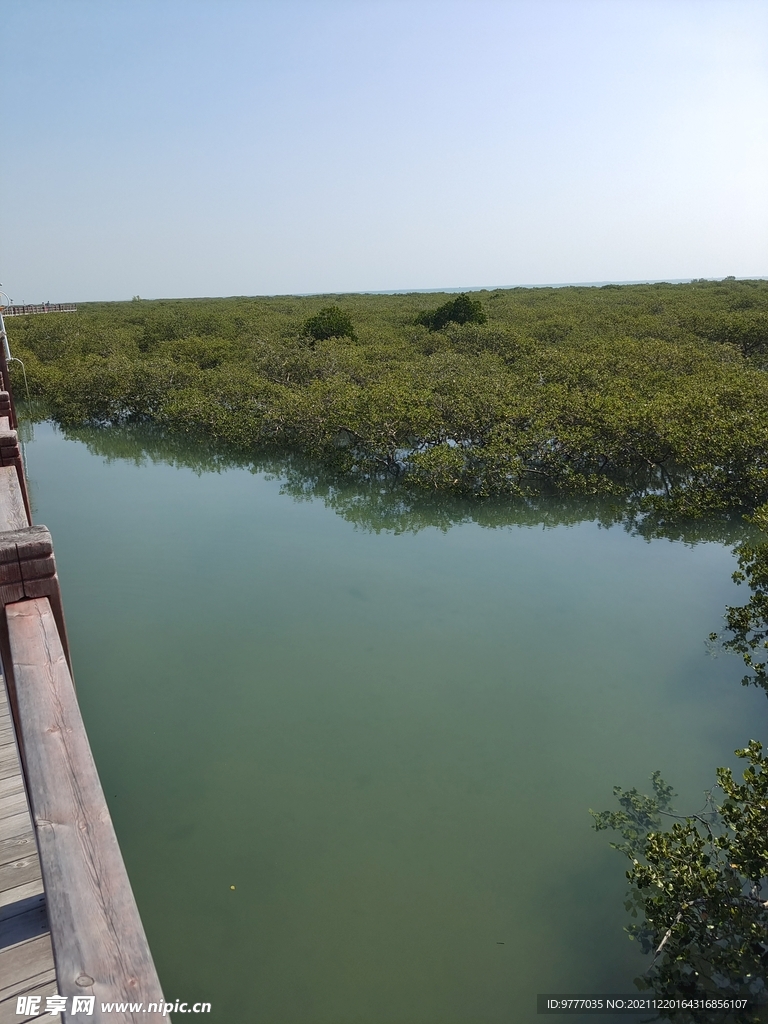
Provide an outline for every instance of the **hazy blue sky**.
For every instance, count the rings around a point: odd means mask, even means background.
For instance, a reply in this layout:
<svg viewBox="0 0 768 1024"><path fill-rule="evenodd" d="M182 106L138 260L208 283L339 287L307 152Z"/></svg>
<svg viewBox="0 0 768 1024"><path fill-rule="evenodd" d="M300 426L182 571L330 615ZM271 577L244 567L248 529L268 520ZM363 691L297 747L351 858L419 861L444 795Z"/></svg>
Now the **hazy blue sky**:
<svg viewBox="0 0 768 1024"><path fill-rule="evenodd" d="M6 0L0 5L2 126L0 280L15 301L405 289L579 281L768 275L768 2L764 0L532 0L271 0Z"/></svg>

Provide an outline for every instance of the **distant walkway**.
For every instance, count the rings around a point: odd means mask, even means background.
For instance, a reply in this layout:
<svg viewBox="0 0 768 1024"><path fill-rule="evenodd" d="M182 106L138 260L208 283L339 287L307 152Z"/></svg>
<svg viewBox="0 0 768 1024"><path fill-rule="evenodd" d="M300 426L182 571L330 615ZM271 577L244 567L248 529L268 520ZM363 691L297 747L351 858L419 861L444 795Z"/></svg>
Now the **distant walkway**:
<svg viewBox="0 0 768 1024"><path fill-rule="evenodd" d="M76 312L78 307L74 304L56 304L44 303L46 304L28 305L10 305L2 308L2 313L3 317L7 317L34 314L45 313Z"/></svg>

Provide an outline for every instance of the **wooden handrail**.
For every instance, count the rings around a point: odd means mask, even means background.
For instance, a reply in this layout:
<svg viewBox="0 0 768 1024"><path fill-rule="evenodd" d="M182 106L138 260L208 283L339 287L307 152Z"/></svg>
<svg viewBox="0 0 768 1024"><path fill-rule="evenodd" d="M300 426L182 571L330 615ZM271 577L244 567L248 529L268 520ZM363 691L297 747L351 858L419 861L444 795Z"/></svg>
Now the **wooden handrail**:
<svg viewBox="0 0 768 1024"><path fill-rule="evenodd" d="M166 1022L170 1019L162 1014L163 996L82 721L67 660L50 602L46 596L7 604L5 608L19 738L30 803L37 834L60 995L67 996L66 1024ZM71 1014L72 997L95 995L94 1014ZM141 1002L145 1010L102 1013L101 1002ZM155 1012L145 1009L152 1003L160 1008Z"/></svg>

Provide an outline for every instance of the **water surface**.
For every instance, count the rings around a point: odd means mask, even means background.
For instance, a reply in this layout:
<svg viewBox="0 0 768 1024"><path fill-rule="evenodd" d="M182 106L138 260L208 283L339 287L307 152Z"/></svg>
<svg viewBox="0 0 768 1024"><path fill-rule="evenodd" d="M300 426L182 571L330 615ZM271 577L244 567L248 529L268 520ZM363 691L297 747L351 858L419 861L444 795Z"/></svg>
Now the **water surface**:
<svg viewBox="0 0 768 1024"><path fill-rule="evenodd" d="M629 991L645 960L623 933L624 862L590 826L588 807L609 808L613 784L642 786L658 767L692 810L736 746L765 732L766 700L738 686L740 662L707 656L705 636L721 625L724 605L744 598L729 580L735 561L728 543L644 540L545 502L535 512L466 505L403 507L382 489L337 491L326 501L287 464L273 463L268 473L233 467L203 472L204 460L177 451L175 462L142 460L139 442L115 441L110 459L43 424L26 447L36 518L53 531L83 716L167 997L213 1002L211 1020L295 1024L487 1024L534 1021L537 991Z"/></svg>

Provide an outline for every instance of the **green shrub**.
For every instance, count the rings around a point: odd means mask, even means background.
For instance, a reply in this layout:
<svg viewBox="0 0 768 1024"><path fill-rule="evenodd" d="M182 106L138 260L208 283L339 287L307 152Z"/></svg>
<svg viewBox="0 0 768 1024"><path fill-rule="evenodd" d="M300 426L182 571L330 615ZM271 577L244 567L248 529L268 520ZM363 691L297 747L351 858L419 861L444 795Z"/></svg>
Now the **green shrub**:
<svg viewBox="0 0 768 1024"><path fill-rule="evenodd" d="M434 310L423 312L417 316L416 323L425 326L432 331L437 331L441 330L450 323L462 324L471 323L483 324L488 320L479 300L474 300L466 293L462 293L452 300L445 303Z"/></svg>
<svg viewBox="0 0 768 1024"><path fill-rule="evenodd" d="M322 309L314 316L307 319L302 327L304 335L311 338L315 341L327 340L334 337L338 338L346 337L357 340L350 316L335 304Z"/></svg>

